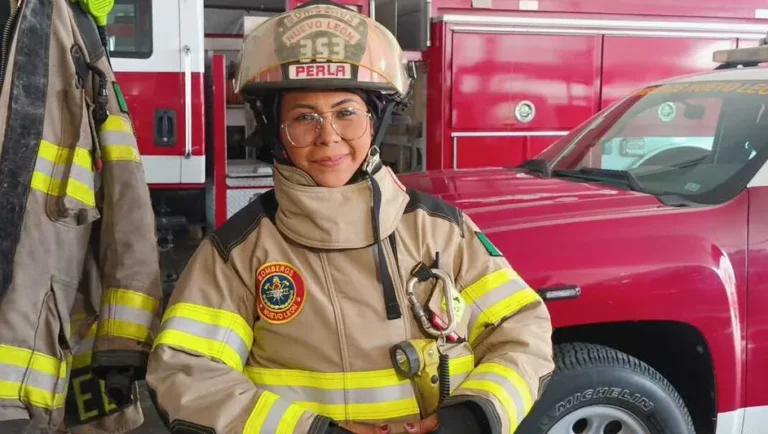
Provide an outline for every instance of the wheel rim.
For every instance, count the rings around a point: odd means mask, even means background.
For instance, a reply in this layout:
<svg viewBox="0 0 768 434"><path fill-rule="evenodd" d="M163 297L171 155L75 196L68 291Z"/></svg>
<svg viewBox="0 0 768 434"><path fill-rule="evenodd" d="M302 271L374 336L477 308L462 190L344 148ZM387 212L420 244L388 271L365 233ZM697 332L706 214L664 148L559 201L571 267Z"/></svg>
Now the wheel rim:
<svg viewBox="0 0 768 434"><path fill-rule="evenodd" d="M549 434L651 434L649 429L635 416L628 411L615 406L603 405L593 405L584 407L566 415L546 433Z"/></svg>

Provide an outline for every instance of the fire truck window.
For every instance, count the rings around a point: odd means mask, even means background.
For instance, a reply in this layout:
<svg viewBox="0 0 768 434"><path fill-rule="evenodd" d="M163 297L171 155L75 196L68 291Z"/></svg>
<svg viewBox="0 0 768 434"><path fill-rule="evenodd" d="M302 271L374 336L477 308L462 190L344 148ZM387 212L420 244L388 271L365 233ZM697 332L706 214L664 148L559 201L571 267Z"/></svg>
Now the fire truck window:
<svg viewBox="0 0 768 434"><path fill-rule="evenodd" d="M607 133L593 152L599 152L600 156L592 159L598 161L601 168L617 170L627 170L662 163L668 167L676 166L711 152L721 110L722 98L704 98L698 97L664 101L662 100L619 122Z"/></svg>
<svg viewBox="0 0 768 434"><path fill-rule="evenodd" d="M117 0L108 18L107 32L110 55L117 58L149 58L152 54L152 0Z"/></svg>
<svg viewBox="0 0 768 434"><path fill-rule="evenodd" d="M768 158L768 82L753 80L735 82L701 82L653 86L630 96L599 117L554 146L554 153L559 149L562 154L554 159L553 173L566 169L606 169L612 171L628 171L632 176L631 188L658 195L673 195L690 198L699 203L722 203L742 191ZM577 173L600 173L604 175L608 172L586 170ZM569 176L569 170L564 170L562 176Z"/></svg>

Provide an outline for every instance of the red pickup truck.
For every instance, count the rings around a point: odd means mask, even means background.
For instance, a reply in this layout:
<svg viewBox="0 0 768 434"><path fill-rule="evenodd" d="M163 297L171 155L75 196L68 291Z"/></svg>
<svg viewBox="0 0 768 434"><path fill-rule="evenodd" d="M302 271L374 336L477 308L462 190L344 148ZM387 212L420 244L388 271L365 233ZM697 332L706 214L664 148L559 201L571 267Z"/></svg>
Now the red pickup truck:
<svg viewBox="0 0 768 434"><path fill-rule="evenodd" d="M768 46L715 52L717 70L666 80L633 93L588 120L521 167L438 171L400 176L406 186L431 193L464 210L486 233L519 272L546 299L553 318L557 369L547 388L517 433L558 434L687 433L748 434L768 432L768 269L768 70L758 65L768 61Z"/></svg>

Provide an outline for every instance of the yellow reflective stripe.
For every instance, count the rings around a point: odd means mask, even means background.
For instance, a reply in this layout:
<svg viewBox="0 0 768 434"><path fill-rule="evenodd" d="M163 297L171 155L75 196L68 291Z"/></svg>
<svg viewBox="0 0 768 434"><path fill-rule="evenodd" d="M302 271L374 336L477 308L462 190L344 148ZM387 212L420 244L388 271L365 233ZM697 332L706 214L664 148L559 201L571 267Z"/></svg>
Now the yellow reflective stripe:
<svg viewBox="0 0 768 434"><path fill-rule="evenodd" d="M471 378L462 384L459 390L469 390L480 391L492 394L500 403L508 415L510 429L509 433L513 433L516 431L518 424L518 417L517 410L513 401L504 387L494 382L485 380L473 380Z"/></svg>
<svg viewBox="0 0 768 434"><path fill-rule="evenodd" d="M102 147L102 157L104 161L128 161L141 162L139 151L134 147L130 145L107 145Z"/></svg>
<svg viewBox="0 0 768 434"><path fill-rule="evenodd" d="M100 319L97 336L112 335L146 342L150 341L150 328L155 313L159 307L159 300L140 292L122 288L109 287L102 296Z"/></svg>
<svg viewBox="0 0 768 434"><path fill-rule="evenodd" d="M355 389L394 386L410 382L400 378L393 369L353 372L320 372L284 369L263 368L248 366L245 370L246 375L259 385L310 387L329 390L334 389Z"/></svg>
<svg viewBox="0 0 768 434"><path fill-rule="evenodd" d="M66 185L66 194L71 197L80 201L91 207L95 207L95 194L93 190L89 187L81 182L73 178L69 178Z"/></svg>
<svg viewBox="0 0 768 434"><path fill-rule="evenodd" d="M504 268L491 273L483 277L465 289L461 293L462 296L468 304L472 303L491 291L505 283L520 278L518 274L509 268Z"/></svg>
<svg viewBox="0 0 768 434"><path fill-rule="evenodd" d="M244 363L239 354L231 347L224 342L216 340L199 337L179 330L167 329L160 332L155 340L154 347L161 345L165 345L177 347L199 353L224 363L239 372L243 371Z"/></svg>
<svg viewBox="0 0 768 434"><path fill-rule="evenodd" d="M62 362L55 357L37 352L27 349L0 344L0 363L26 368L28 367L34 370L53 376L59 376L62 370L61 366ZM66 366L64 372L66 376Z"/></svg>
<svg viewBox="0 0 768 434"><path fill-rule="evenodd" d="M62 361L55 357L27 349L0 344L0 398L7 399L18 399L45 408L57 408L63 406L66 393L66 379L68 375L68 363L72 359L68 357L66 361Z"/></svg>
<svg viewBox="0 0 768 434"><path fill-rule="evenodd" d="M419 408L410 381L399 377L393 369L352 372L321 372L265 368L248 366L244 370L246 374L256 386L286 397L300 406L314 412L334 419L351 420L375 420L419 414ZM473 367L473 355L468 355L451 359L451 375L458 375L471 371Z"/></svg>
<svg viewBox="0 0 768 434"><path fill-rule="evenodd" d="M197 352L224 363L236 370L242 372L253 342L253 331L245 319L237 313L190 303L179 303L168 308L164 314L161 325L161 331L154 346L161 344L176 346Z"/></svg>
<svg viewBox="0 0 768 434"><path fill-rule="evenodd" d="M473 372L473 375L485 373L496 374L503 377L513 385L522 402L524 412L526 413L532 408L532 397L530 389L528 385L519 373L507 366L493 362L481 363Z"/></svg>
<svg viewBox="0 0 768 434"><path fill-rule="evenodd" d="M41 140L38 155L43 158L56 164L68 164L73 150L58 146L45 140ZM74 151L74 157L72 160L73 163L93 173L93 160L90 152L85 149L78 147L76 147Z"/></svg>
<svg viewBox="0 0 768 434"><path fill-rule="evenodd" d="M23 386L19 383L0 380L0 399L16 400L20 399L33 405L47 409L54 409L63 407L66 399L66 393L56 393L54 394L49 391L30 386Z"/></svg>
<svg viewBox="0 0 768 434"><path fill-rule="evenodd" d="M101 131L119 132L123 132L133 134L133 130L128 120L121 116L115 115L109 115L100 128Z"/></svg>
<svg viewBox="0 0 768 434"><path fill-rule="evenodd" d="M143 342L148 342L150 333L149 328L144 325L117 319L105 318L100 321L97 336L101 337L106 336L115 336L137 340Z"/></svg>
<svg viewBox="0 0 768 434"><path fill-rule="evenodd" d="M159 306L159 300L156 299L144 293L122 288L108 288L106 292L102 297L102 306L109 304L124 306L142 310L152 313L155 313Z"/></svg>
<svg viewBox="0 0 768 434"><path fill-rule="evenodd" d="M263 433L278 434L293 434L302 415L306 410L297 405L282 399L275 393L268 391L263 391L260 395L255 406L246 422L243 432L245 434L259 434Z"/></svg>
<svg viewBox="0 0 768 434"><path fill-rule="evenodd" d="M267 417L271 408L279 399L278 395L268 391L264 391L260 395L255 406L246 422L244 430L244 434L261 434Z"/></svg>
<svg viewBox="0 0 768 434"><path fill-rule="evenodd" d="M64 188L62 180L52 178L45 174L35 171L32 176L31 185L32 188L47 194L59 197L66 195L78 200L91 207L95 207L95 194L93 190L84 184L72 178L68 178Z"/></svg>
<svg viewBox="0 0 768 434"><path fill-rule="evenodd" d="M236 313L228 311L190 303L177 303L166 310L163 317L162 323L164 324L172 318L177 317L185 318L219 327L225 328L234 332L247 344L251 344L253 340L253 331L251 327L243 317Z"/></svg>
<svg viewBox="0 0 768 434"><path fill-rule="evenodd" d="M449 370L451 375L458 375L468 373L474 370L474 357L473 353L468 355L450 359L449 362Z"/></svg>
<svg viewBox="0 0 768 434"><path fill-rule="evenodd" d="M293 434L296 428L301 417L305 410L295 405L290 405L286 411L279 424L277 428L276 434Z"/></svg>
<svg viewBox="0 0 768 434"><path fill-rule="evenodd" d="M473 344L476 339L483 331L488 326L494 324L506 317L513 314L530 303L538 300L540 296L532 289L529 288L518 292L500 301L489 308L482 311L478 319L470 332L469 342Z"/></svg>
<svg viewBox="0 0 768 434"><path fill-rule="evenodd" d="M69 149L58 146L45 140L41 140L38 152L38 158L31 182L31 187L46 194L58 197L68 196L91 207L95 207L95 195L92 187L87 184L93 175L94 170L92 156L88 150L81 148ZM50 176L55 173L53 166L69 166L71 162L71 173L67 174L64 180ZM75 172L79 172L76 176Z"/></svg>
<svg viewBox="0 0 768 434"><path fill-rule="evenodd" d="M296 395L291 397L296 405L327 417L344 420L378 420L420 414L416 397L378 402L343 402L339 403L310 401L302 398L314 394L314 399L328 401L338 399L328 394L308 393L314 390L346 391L365 389L375 389L370 392L380 399L388 393L395 393L391 388L386 392L382 389L402 386L410 388L410 382L399 377L393 369L355 372L318 372L298 370L265 368L248 366L243 371L257 387L279 390L280 386ZM474 368L474 356L471 354L450 359L451 376L470 373ZM299 390L303 387L311 388L305 391Z"/></svg>
<svg viewBox="0 0 768 434"><path fill-rule="evenodd" d="M332 404L312 402L296 402L296 404L313 412L333 419L342 420L377 420L402 417L419 414L419 410L418 405L415 399L402 399L402 400L377 403L364 404L360 403L356 404Z"/></svg>
<svg viewBox="0 0 768 434"><path fill-rule="evenodd" d="M508 297L483 312L484 316L489 323L495 323L507 316L512 314L532 302L539 300L538 294L532 289L528 288Z"/></svg>

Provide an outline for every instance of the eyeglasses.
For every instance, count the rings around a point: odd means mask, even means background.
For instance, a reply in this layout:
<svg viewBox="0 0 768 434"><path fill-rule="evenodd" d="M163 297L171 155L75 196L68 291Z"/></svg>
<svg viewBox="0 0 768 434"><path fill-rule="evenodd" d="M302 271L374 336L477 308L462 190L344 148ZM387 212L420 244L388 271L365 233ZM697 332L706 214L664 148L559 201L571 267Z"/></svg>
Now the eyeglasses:
<svg viewBox="0 0 768 434"><path fill-rule="evenodd" d="M354 108L344 108L342 109L321 113L303 113L290 120L283 122L281 126L286 132L287 139L294 148L306 147L314 143L317 138L325 120L326 115L330 113L331 125L335 132L341 137L346 140L356 140L362 137L368 130L370 114L369 112Z"/></svg>

